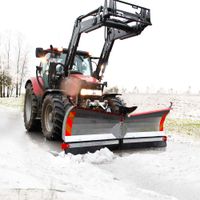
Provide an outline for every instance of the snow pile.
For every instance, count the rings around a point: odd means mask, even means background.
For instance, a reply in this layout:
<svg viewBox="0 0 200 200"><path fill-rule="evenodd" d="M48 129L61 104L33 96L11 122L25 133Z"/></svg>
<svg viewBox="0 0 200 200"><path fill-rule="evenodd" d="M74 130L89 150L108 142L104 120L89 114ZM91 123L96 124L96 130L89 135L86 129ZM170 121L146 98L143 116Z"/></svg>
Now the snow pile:
<svg viewBox="0 0 200 200"><path fill-rule="evenodd" d="M100 150L95 152L95 154L89 153L85 154L84 157L84 161L95 164L103 164L111 162L116 156L112 153L114 152L112 152L106 148L104 148Z"/></svg>
<svg viewBox="0 0 200 200"><path fill-rule="evenodd" d="M59 156L64 157L62 158L69 159L71 161L73 161L79 163L84 162L96 164L103 164L111 162L116 156L107 148L103 148L99 150L98 149L95 153L91 153L89 152L86 154L80 155L82 154L74 155L69 153L67 154L66 155L64 151L60 153L59 152Z"/></svg>

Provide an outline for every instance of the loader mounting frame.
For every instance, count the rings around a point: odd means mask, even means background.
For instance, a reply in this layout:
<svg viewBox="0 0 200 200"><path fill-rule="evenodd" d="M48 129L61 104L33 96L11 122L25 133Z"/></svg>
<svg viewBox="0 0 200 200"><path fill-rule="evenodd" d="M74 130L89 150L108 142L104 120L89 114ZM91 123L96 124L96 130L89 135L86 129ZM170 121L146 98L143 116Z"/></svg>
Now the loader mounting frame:
<svg viewBox="0 0 200 200"><path fill-rule="evenodd" d="M105 40L97 66L97 67L94 73L94 77L101 80L107 64L109 57L111 51L115 40L120 39L124 39L139 35L148 25L151 25L150 16L150 9L149 9L119 0L109 0L109 3L105 0L104 6L102 6L92 11L85 15L82 15L76 19L74 26L73 32L71 38L68 48L68 55L65 64L65 75L67 76L72 68L77 49L80 39L82 33L88 33L105 26ZM123 10L117 9L118 4L125 5L132 8L132 12L128 12Z"/></svg>

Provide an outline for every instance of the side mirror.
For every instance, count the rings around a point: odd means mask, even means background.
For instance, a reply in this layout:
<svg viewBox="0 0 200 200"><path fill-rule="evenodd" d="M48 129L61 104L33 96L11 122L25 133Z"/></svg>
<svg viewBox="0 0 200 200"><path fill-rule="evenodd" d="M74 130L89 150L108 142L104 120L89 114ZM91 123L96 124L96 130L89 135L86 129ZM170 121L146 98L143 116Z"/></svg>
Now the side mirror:
<svg viewBox="0 0 200 200"><path fill-rule="evenodd" d="M106 87L108 87L108 83L107 82L103 82L103 85Z"/></svg>
<svg viewBox="0 0 200 200"><path fill-rule="evenodd" d="M35 53L37 58L43 57L45 54L43 48L36 48L36 49Z"/></svg>
<svg viewBox="0 0 200 200"><path fill-rule="evenodd" d="M36 69L40 74L42 70L42 67L40 66L36 66Z"/></svg>

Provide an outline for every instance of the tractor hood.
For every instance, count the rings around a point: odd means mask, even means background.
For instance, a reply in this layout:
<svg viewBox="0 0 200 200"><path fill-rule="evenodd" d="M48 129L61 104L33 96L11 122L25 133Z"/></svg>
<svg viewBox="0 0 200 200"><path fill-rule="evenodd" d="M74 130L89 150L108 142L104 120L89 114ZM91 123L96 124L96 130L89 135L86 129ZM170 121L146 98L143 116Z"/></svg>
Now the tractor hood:
<svg viewBox="0 0 200 200"><path fill-rule="evenodd" d="M78 95L82 89L87 89L96 90L94 91L98 90L102 91L102 85L97 79L93 77L80 74L70 74L66 79L62 81L61 85L61 89L65 95L69 96L74 97Z"/></svg>

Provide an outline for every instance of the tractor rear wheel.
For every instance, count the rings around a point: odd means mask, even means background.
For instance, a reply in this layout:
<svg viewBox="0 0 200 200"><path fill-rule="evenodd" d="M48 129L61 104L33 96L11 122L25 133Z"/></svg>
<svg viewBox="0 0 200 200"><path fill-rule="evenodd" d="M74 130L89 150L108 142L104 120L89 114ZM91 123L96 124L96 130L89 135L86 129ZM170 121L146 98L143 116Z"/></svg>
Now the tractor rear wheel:
<svg viewBox="0 0 200 200"><path fill-rule="evenodd" d="M24 121L25 127L29 132L36 131L41 129L41 125L40 120L36 120L38 108L38 101L36 96L33 91L33 88L31 83L29 83L28 85L27 83L25 96L24 103Z"/></svg>
<svg viewBox="0 0 200 200"><path fill-rule="evenodd" d="M42 106L42 114L41 118L42 130L44 136L49 140L56 140L61 138L62 128L62 126L64 118L64 105L61 99L61 96L57 95L47 95L44 100Z"/></svg>

